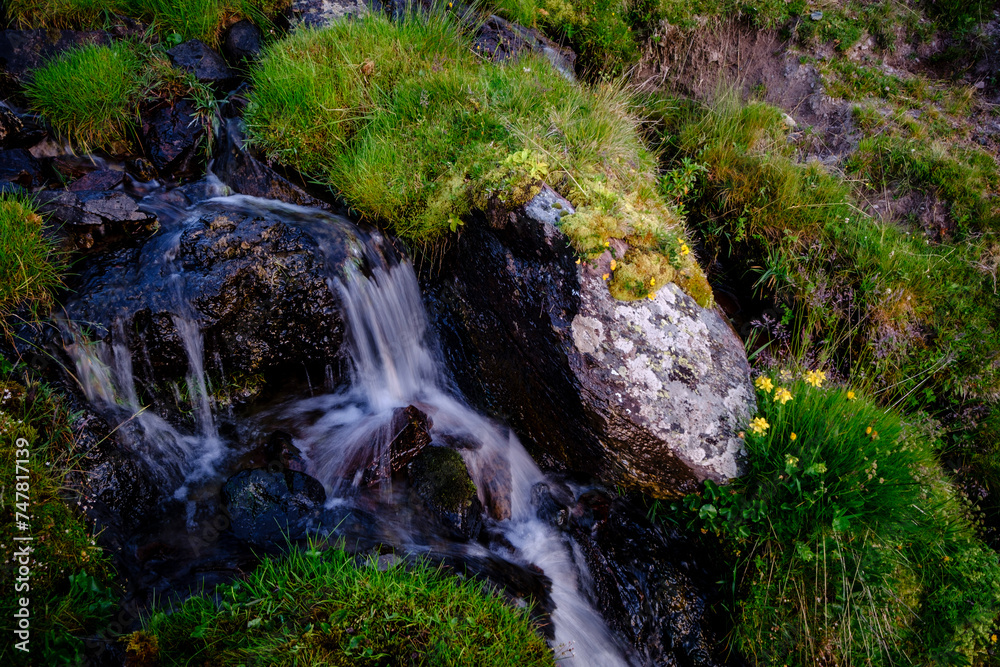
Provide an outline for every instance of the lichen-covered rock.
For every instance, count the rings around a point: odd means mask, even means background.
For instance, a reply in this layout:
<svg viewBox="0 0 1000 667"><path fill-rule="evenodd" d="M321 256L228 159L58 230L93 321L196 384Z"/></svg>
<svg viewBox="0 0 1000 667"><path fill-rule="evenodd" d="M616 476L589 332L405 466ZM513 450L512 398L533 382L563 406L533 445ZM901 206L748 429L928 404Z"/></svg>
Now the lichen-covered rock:
<svg viewBox="0 0 1000 667"><path fill-rule="evenodd" d="M546 187L536 198L510 215L478 218L466 225L460 241L444 263L439 277L429 286L430 308L437 321L451 366L466 393L483 406L507 419L544 466L595 475L606 481L640 488L655 497L671 497L694 490L706 477L722 483L738 474L741 441L736 434L750 414L754 399L744 348L718 309L703 309L674 285L663 286L652 299L631 302L613 300L602 277L609 269L610 253L593 265L578 264L567 239L558 228L560 216L573 211L570 204Z"/></svg>
<svg viewBox="0 0 1000 667"><path fill-rule="evenodd" d="M416 494L457 539L475 539L482 526L482 507L478 499L475 485L460 453L445 447L434 446L423 448L409 464L408 473L411 485Z"/></svg>

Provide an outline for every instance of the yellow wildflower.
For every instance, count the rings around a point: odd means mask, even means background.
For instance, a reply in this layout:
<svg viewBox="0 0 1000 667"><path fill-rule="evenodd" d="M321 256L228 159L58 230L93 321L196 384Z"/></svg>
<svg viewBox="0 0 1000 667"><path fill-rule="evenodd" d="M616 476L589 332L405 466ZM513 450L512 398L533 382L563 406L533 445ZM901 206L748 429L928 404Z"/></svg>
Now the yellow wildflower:
<svg viewBox="0 0 1000 667"><path fill-rule="evenodd" d="M846 395L848 400L854 400L856 399L856 395L854 391L850 390L848 390Z"/></svg>
<svg viewBox="0 0 1000 667"><path fill-rule="evenodd" d="M761 376L756 379L754 384L756 388L765 392L770 393L773 388L772 380L768 377L764 376Z"/></svg>
<svg viewBox="0 0 1000 667"><path fill-rule="evenodd" d="M602 275L602 280L608 280L610 274L606 273Z"/></svg>
<svg viewBox="0 0 1000 667"><path fill-rule="evenodd" d="M797 437L796 433L792 432L791 431L789 438L791 441L795 441L797 438Z"/></svg>
<svg viewBox="0 0 1000 667"><path fill-rule="evenodd" d="M609 247L610 243L607 239L604 243L604 245L605 247Z"/></svg>
<svg viewBox="0 0 1000 667"><path fill-rule="evenodd" d="M656 299L655 298L655 293L651 292L647 295L650 300Z"/></svg>
<svg viewBox="0 0 1000 667"><path fill-rule="evenodd" d="M774 396L775 401L782 405L793 399L792 394L786 388L782 387L778 387L775 391Z"/></svg>
<svg viewBox="0 0 1000 667"><path fill-rule="evenodd" d="M685 256L689 254L690 250L688 246L684 243L682 243L680 247L680 253Z"/></svg>
<svg viewBox="0 0 1000 667"><path fill-rule="evenodd" d="M997 636L996 634L992 634L990 638L990 641L995 644L997 641Z"/></svg>
<svg viewBox="0 0 1000 667"><path fill-rule="evenodd" d="M870 435L872 432L872 428L870 425L866 430L866 434Z"/></svg>
<svg viewBox="0 0 1000 667"><path fill-rule="evenodd" d="M749 429L753 432L758 435L763 435L770 426L764 418L760 417L757 417L750 421Z"/></svg>
<svg viewBox="0 0 1000 667"><path fill-rule="evenodd" d="M652 277L650 281L650 285L655 285L656 281L655 282L655 277Z"/></svg>
<svg viewBox="0 0 1000 667"><path fill-rule="evenodd" d="M578 258L576 261L576 264L579 265L581 263L581 259Z"/></svg>
<svg viewBox="0 0 1000 667"><path fill-rule="evenodd" d="M617 263L616 265L616 260L612 259L610 262L610 271L614 271L616 269Z"/></svg>
<svg viewBox="0 0 1000 667"><path fill-rule="evenodd" d="M805 375L805 381L809 384L817 388L821 386L826 377L824 371L808 371Z"/></svg>

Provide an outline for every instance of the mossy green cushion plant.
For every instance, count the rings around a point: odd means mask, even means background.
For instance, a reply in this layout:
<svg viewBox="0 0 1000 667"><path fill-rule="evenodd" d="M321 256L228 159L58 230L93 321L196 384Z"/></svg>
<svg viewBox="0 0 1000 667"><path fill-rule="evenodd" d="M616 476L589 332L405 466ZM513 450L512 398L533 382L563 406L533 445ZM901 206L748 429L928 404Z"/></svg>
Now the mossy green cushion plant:
<svg viewBox="0 0 1000 667"><path fill-rule="evenodd" d="M143 64L135 46L126 42L118 42L108 46L88 45L69 51L34 71L25 92L33 108L41 114L57 132L85 150L104 148L112 152L125 152L129 141L134 138L137 109L144 86L144 73Z"/></svg>
<svg viewBox="0 0 1000 667"><path fill-rule="evenodd" d="M129 638L129 653L136 664L153 664L158 656L160 665L210 664L219 667L254 664L275 666L320 665L366 666L423 664L430 665L532 666L553 665L555 656L521 610L516 610L469 580L462 580L423 565L379 567L372 561L360 564L339 548L322 549L313 543L307 551L293 550L285 559L267 559L241 582L217 589L215 595L191 598L171 614L155 613L145 624L145 629Z"/></svg>
<svg viewBox="0 0 1000 667"><path fill-rule="evenodd" d="M480 59L453 19L434 13L393 22L378 14L318 31L302 30L270 48L252 75L253 87L246 115L249 137L272 158L295 167L337 191L362 216L387 225L390 231L415 244L434 242L456 230L472 209L502 211L530 200L544 180L575 204L576 214L564 217L562 227L581 256L592 259L605 251L612 237L626 240L630 252L616 261L624 269L632 268L632 287L613 276L612 289L620 297L641 298L673 278L710 304L712 294L684 242L683 221L657 191L656 162L639 137L627 94L611 86L584 87L564 79L543 57L529 56L503 67Z"/></svg>
<svg viewBox="0 0 1000 667"><path fill-rule="evenodd" d="M61 283L61 275L64 268L63 258L55 249L51 238L43 234L43 221L31 200L25 197L3 194L0 198L0 333L8 336L12 335L10 317L22 308L26 308L35 318L52 305L52 293Z"/></svg>
<svg viewBox="0 0 1000 667"><path fill-rule="evenodd" d="M747 474L726 489L708 483L703 494L689 496L683 505L696 515L693 522L733 539L740 602L735 639L741 650L756 657L761 664L810 665L971 664L985 657L1000 604L1000 568L996 555L978 540L963 503L956 496L934 457L934 428L905 421L852 390L823 387L824 373L812 370L798 376L786 372L757 378L759 411L746 430Z"/></svg>

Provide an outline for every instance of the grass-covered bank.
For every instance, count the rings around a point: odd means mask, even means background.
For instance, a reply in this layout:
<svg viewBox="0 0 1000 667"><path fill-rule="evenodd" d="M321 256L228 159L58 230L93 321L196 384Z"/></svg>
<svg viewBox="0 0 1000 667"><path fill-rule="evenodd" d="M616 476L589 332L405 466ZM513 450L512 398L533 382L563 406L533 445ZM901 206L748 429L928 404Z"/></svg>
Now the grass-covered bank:
<svg viewBox="0 0 1000 667"><path fill-rule="evenodd" d="M527 56L510 65L497 65L479 58L453 18L434 13L394 22L380 15L336 24L322 31L302 30L272 47L252 74L253 89L245 116L251 140L272 158L291 165L338 192L361 216L386 225L389 231L413 243L434 242L457 230L472 209L505 209L528 201L544 180L575 204L576 213L563 218L562 227L579 253L588 258L602 254L611 237L627 240L631 250L619 260L609 287L618 298L641 298L673 279L706 304L712 295L686 245L683 221L658 192L656 158L643 146L627 92L605 84L592 88L567 81L541 56Z"/></svg>
<svg viewBox="0 0 1000 667"><path fill-rule="evenodd" d="M49 665L76 664L83 658L85 647L83 637L103 632L116 608L117 597L111 589L112 574L109 557L97 545L80 509L67 493L67 477L79 461L71 425L73 418L60 395L43 384L18 382L14 378L24 372L0 358L0 473L4 490L0 512L0 527L3 531L6 555L14 554L0 566L5 584L0 603L5 629L10 629L22 598L29 600L30 624L30 654L15 649L14 635L10 630L0 648L0 657L19 665ZM26 557L17 553L26 545L32 549ZM15 536L31 536L31 541L14 541ZM19 572L22 565L28 567L28 577Z"/></svg>
<svg viewBox="0 0 1000 667"><path fill-rule="evenodd" d="M282 560L267 559L242 581L217 589L214 596L191 598L171 613L156 612L145 622L145 629L129 637L130 664L147 665L209 664L219 667L255 664L276 666L309 665L552 665L554 655L523 610L515 610L474 582L460 579L423 565L378 567L374 560L360 565L343 550L312 545L307 551L294 550Z"/></svg>
<svg viewBox="0 0 1000 667"><path fill-rule="evenodd" d="M679 516L725 537L734 563L735 617L734 645L759 664L812 665L985 664L996 641L994 622L1000 606L1000 567L996 554L977 539L968 506L956 494L934 457L941 425L925 418L904 417L847 388L823 388L823 373L812 370L799 379L786 371L757 377L759 412L746 431L748 473L725 489L709 483L703 494L686 498Z"/></svg>
<svg viewBox="0 0 1000 667"><path fill-rule="evenodd" d="M995 298L993 274L988 270L995 247L993 218L980 216L966 223L979 234L953 241L933 242L919 230L871 218L855 202L853 184L818 163L798 163L781 110L759 102L745 102L729 91L709 105L670 97L650 100L649 115L657 120L668 166L682 171L685 159L705 169L682 201L690 212L689 219L702 238L710 262L714 258L736 275L750 275L756 293L774 302L784 316L757 345L766 344L765 355L809 354L827 357L838 374L864 384L888 403L899 401L909 409L928 407L942 414L972 402L992 406L1000 388L1000 369L991 362L1000 346L1000 306ZM961 210L978 211L989 206L988 193L979 190Z"/></svg>
<svg viewBox="0 0 1000 667"><path fill-rule="evenodd" d="M43 232L44 223L30 198L2 193L0 197L0 333L5 337L12 336L16 315L23 313L31 320L44 316L53 303L53 293L61 284L62 273L65 267L65 260L56 249L53 240Z"/></svg>

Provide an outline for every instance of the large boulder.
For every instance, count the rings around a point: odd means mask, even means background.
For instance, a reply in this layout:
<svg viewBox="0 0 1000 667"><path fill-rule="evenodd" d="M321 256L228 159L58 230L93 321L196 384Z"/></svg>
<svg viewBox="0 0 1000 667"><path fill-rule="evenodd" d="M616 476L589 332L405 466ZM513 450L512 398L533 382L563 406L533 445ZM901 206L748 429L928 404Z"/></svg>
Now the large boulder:
<svg viewBox="0 0 1000 667"><path fill-rule="evenodd" d="M257 386L270 377L307 379L321 382L330 372L339 377L341 363L338 356L344 331L340 302L327 282L356 251L356 228L340 218L307 216L299 220L265 202L251 202L235 197L204 205L184 220L167 225L143 243L88 258L75 290L79 296L66 307L71 321L88 323L95 335L108 343L126 345L133 355L135 376L152 392L184 377L188 370L192 331L200 333L204 371L229 385L247 383Z"/></svg>
<svg viewBox="0 0 1000 667"><path fill-rule="evenodd" d="M611 258L608 253L593 266L579 264L557 222L572 206L546 186L534 200L508 215L481 216L469 222L427 292L451 367L466 393L487 410L505 417L543 466L598 476L608 482L636 487L658 498L692 492L704 478L722 483L739 474L742 442L737 433L753 409L754 396L743 346L719 309L704 309L673 284L661 288L654 298L624 303L612 298L602 277Z"/></svg>

